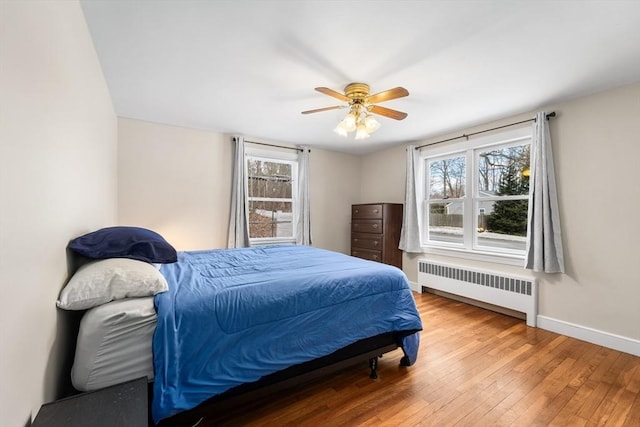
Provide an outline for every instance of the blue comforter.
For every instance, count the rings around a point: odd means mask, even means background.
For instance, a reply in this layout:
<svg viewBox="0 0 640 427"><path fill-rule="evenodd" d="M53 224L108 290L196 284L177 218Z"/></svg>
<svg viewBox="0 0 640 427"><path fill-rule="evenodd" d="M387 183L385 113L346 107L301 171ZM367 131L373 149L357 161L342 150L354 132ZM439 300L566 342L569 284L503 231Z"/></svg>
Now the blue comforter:
<svg viewBox="0 0 640 427"><path fill-rule="evenodd" d="M240 249L180 252L176 263L163 265L160 270L169 283L169 291L155 296L158 319L153 342L155 377L152 413L155 422L196 406L211 397L239 385L255 381L264 376L297 364L327 355L358 340L388 332L422 330L421 321L405 275L397 268L307 246L282 245ZM416 361L418 337L416 333L406 337L402 346L409 361Z"/></svg>

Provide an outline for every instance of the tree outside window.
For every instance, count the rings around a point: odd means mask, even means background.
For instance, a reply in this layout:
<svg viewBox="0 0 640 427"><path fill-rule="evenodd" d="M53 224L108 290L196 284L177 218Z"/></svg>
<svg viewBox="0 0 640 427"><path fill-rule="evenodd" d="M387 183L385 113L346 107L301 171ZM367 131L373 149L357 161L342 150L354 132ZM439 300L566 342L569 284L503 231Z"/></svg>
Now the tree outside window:
<svg viewBox="0 0 640 427"><path fill-rule="evenodd" d="M529 175L530 147L529 143L500 147L487 151L479 151L478 156L478 189L477 206L484 208L484 213L478 215L477 240L477 245L487 247L509 249L516 251L524 251L526 243L529 185Z"/></svg>

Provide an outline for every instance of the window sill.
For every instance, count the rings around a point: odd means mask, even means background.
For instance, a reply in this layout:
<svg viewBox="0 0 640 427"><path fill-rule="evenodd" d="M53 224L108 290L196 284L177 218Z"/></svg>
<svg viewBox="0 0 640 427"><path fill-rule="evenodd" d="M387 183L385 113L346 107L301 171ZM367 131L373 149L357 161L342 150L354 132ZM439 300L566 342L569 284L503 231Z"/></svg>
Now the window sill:
<svg viewBox="0 0 640 427"><path fill-rule="evenodd" d="M470 260L488 262L522 267L524 264L524 256L507 254L473 252L461 249L454 249L434 247L423 247L423 253L444 256L459 258Z"/></svg>
<svg viewBox="0 0 640 427"><path fill-rule="evenodd" d="M270 239L264 238L266 239L260 239L250 240L250 246L263 246L267 245L290 244L296 244L295 239Z"/></svg>

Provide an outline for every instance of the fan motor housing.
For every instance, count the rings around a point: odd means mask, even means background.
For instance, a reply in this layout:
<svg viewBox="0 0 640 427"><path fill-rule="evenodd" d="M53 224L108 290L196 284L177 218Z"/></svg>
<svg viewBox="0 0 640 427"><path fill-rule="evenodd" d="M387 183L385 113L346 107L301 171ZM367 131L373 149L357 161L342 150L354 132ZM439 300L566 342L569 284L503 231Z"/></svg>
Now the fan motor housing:
<svg viewBox="0 0 640 427"><path fill-rule="evenodd" d="M369 94L370 89L368 84L360 83L351 83L346 86L344 90L345 90L345 96L351 99L359 101L364 100Z"/></svg>

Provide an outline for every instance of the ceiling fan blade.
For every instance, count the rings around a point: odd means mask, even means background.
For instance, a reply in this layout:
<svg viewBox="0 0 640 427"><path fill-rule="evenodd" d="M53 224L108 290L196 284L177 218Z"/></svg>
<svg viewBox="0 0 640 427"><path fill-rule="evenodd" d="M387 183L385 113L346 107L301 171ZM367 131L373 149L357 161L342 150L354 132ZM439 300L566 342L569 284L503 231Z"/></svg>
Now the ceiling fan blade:
<svg viewBox="0 0 640 427"><path fill-rule="evenodd" d="M315 90L322 93L333 97L338 99L342 101L348 102L351 100L347 96L341 93L335 91L331 89L324 87L316 87Z"/></svg>
<svg viewBox="0 0 640 427"><path fill-rule="evenodd" d="M302 114L307 114L319 112L332 110L337 109L342 109L348 107L343 105L337 105L339 106L334 106L321 108L312 110L303 111Z"/></svg>
<svg viewBox="0 0 640 427"><path fill-rule="evenodd" d="M369 96L365 99L365 103L373 104L390 100L407 96L410 94L405 88L401 87L397 87L392 89L391 89Z"/></svg>
<svg viewBox="0 0 640 427"><path fill-rule="evenodd" d="M391 118L397 120L402 120L407 117L407 113L375 105L372 105L367 109L372 113L380 115Z"/></svg>

